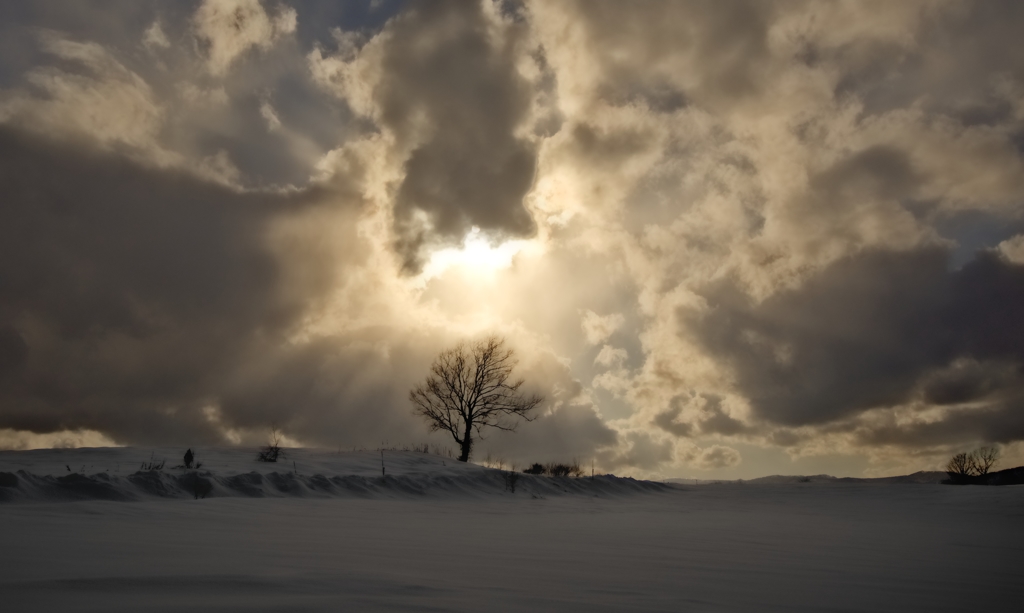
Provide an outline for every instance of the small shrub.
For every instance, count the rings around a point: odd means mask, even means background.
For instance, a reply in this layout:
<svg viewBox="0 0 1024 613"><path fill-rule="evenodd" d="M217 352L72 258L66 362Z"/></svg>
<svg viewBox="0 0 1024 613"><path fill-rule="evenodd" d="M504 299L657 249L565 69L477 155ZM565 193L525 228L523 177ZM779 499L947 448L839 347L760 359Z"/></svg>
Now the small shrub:
<svg viewBox="0 0 1024 613"><path fill-rule="evenodd" d="M162 470L165 464L165 460L161 460L158 464L154 459L152 454L149 462L142 462L139 470L145 471ZM82 471L84 474L84 466Z"/></svg>
<svg viewBox="0 0 1024 613"><path fill-rule="evenodd" d="M546 466L546 472L552 476L563 476L580 477L583 475L583 471L578 462L575 458L570 464L556 463L551 463Z"/></svg>
<svg viewBox="0 0 1024 613"><path fill-rule="evenodd" d="M257 461L264 462L276 462L281 455L280 440L280 433L276 425L272 425L270 433L270 439L267 445L257 452Z"/></svg>
<svg viewBox="0 0 1024 613"><path fill-rule="evenodd" d="M511 470L501 472L502 474L505 486L505 490L514 494L516 486L519 480L520 476L513 465Z"/></svg>
<svg viewBox="0 0 1024 613"><path fill-rule="evenodd" d="M505 470L505 463L504 459L500 458L493 457L489 452L482 464L486 467L499 470Z"/></svg>
<svg viewBox="0 0 1024 613"><path fill-rule="evenodd" d="M432 453L439 456L451 458L455 457L453 452L451 448L446 446L438 445L432 445L430 448Z"/></svg>
<svg viewBox="0 0 1024 613"><path fill-rule="evenodd" d="M280 447L273 445L269 445L257 452L257 461L264 462L277 462L280 455Z"/></svg>
<svg viewBox="0 0 1024 613"><path fill-rule="evenodd" d="M538 463L534 463L528 468L523 471L526 474L537 475L541 475L545 474L546 470L545 466Z"/></svg>
<svg viewBox="0 0 1024 613"><path fill-rule="evenodd" d="M570 472L570 467L566 464L556 463L552 463L547 465L546 472L552 476L559 477L564 476L568 476Z"/></svg>

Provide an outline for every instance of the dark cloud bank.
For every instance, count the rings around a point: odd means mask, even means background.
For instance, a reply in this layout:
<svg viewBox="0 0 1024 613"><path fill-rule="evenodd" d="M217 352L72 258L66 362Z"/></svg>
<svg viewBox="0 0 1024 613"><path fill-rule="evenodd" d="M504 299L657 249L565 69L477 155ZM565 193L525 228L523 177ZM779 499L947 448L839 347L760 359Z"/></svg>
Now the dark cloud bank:
<svg viewBox="0 0 1024 613"><path fill-rule="evenodd" d="M907 252L873 251L855 255L833 264L795 290L782 291L756 304L728 282L708 291L709 312L697 320L682 316L709 352L730 364L758 419L786 426L818 425L846 420L869 410L918 401L924 405L954 407L949 418L933 424L861 432L866 443L943 444L971 435L988 441L1009 442L1024 437L1021 392L1024 388L1024 321L1019 314L1024 301L1024 266L1014 264L994 251L984 251L959 270L950 270L948 250L935 248Z"/></svg>
<svg viewBox="0 0 1024 613"><path fill-rule="evenodd" d="M0 217L0 320L3 324L2 426L39 432L87 427L99 429L121 440L153 441L186 437L217 438L200 412L243 362L276 346L322 287L308 286L304 295L282 293L282 268L262 239L268 223L276 217L317 204L314 192L295 197L237 193L181 173L146 168L121 156L39 139L4 127L0 131L0 190L5 195Z"/></svg>
<svg viewBox="0 0 1024 613"><path fill-rule="evenodd" d="M525 122L531 108L532 86L518 74L515 64L523 33L510 26L503 36L495 37L479 3L443 1L412 5L384 30L385 50L380 69L383 76L373 91L383 126L392 131L401 143L412 143L395 204L395 225L406 268L418 269L423 246L431 241L458 244L473 226L497 237L520 237L533 235L536 227L522 200L532 185L537 160L536 145L514 133ZM427 225L417 222L417 213L425 213L429 221Z"/></svg>

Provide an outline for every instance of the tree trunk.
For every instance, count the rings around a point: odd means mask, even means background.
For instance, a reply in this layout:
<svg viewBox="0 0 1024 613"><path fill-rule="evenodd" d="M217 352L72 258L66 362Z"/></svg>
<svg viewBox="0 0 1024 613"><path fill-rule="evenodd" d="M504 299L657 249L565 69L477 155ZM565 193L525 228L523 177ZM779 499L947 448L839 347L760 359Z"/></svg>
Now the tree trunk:
<svg viewBox="0 0 1024 613"><path fill-rule="evenodd" d="M471 423L467 422L464 436L461 442L461 452L458 461L463 462L467 462L471 452L472 443L471 434Z"/></svg>

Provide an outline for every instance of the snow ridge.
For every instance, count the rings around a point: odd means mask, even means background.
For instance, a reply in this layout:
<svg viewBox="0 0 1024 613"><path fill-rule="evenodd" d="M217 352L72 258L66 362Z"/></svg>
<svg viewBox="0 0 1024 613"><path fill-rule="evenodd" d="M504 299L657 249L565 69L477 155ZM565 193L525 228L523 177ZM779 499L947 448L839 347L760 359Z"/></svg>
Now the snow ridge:
<svg viewBox="0 0 1024 613"><path fill-rule="evenodd" d="M295 459L274 464L256 463L248 451L226 450L206 454L213 466L192 470L176 467L129 472L120 470L121 464L143 455L139 450L126 450L103 457L108 462L121 456L116 474L112 470L72 472L73 465L96 467L96 455L80 450L48 450L41 452L0 452L0 502L49 502L87 500L133 501L152 499L198 499L215 497L296 498L457 498L513 495L527 498L572 495L605 497L664 492L674 489L668 484L604 475L579 478L518 475L514 493L509 490L504 471L454 461L439 456L409 451L387 451L383 463L378 451L339 453L309 450L288 450L287 456ZM63 464L65 475L55 469ZM162 457L150 451L149 457Z"/></svg>

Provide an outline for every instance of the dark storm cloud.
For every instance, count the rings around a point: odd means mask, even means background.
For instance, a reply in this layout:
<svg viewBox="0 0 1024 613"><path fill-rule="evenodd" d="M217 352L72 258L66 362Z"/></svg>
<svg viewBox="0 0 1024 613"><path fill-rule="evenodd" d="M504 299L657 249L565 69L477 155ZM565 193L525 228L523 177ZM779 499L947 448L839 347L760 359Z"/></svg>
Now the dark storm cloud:
<svg viewBox="0 0 1024 613"><path fill-rule="evenodd" d="M850 156L811 178L810 185L813 193L819 198L818 207L833 206L837 207L848 206L853 200L885 200L906 198L919 185L920 180L905 153L896 148L884 146L875 146Z"/></svg>
<svg viewBox="0 0 1024 613"><path fill-rule="evenodd" d="M1012 385L1018 373L1018 368L1011 364L1004 364L982 363L972 359L962 359L955 362L948 367L930 373L921 383L922 398L927 403L937 405L954 405L985 398Z"/></svg>
<svg viewBox="0 0 1024 613"><path fill-rule="evenodd" d="M0 190L5 204L0 209L0 320L5 369L18 368L18 377L5 377L0 385L3 408L0 426L41 432L78 427L96 428L126 441L169 440L187 433L209 439L218 437L202 419L201 407L217 401L221 381L241 362L274 346L327 285L316 261L308 261L304 286L286 285L284 264L270 251L266 239L267 226L274 218L318 205L315 192L289 197L260 194L240 194L179 172L148 169L119 156L41 140L4 127L0 131Z"/></svg>
<svg viewBox="0 0 1024 613"><path fill-rule="evenodd" d="M705 294L711 309L700 319L683 319L706 350L733 367L741 392L750 400L755 416L784 425L822 424L847 418L873 408L886 407L912 400L924 383L924 400L938 404L985 399L999 389L1009 391L1020 386L1024 361L1024 267L1010 263L993 252L982 252L961 270L949 271L947 250L936 248L906 252L870 251L845 258L822 271L797 289L782 291L756 304L729 284L721 284ZM997 427L991 420L1014 419L1019 408L1009 408L976 414L982 429L991 434Z"/></svg>
<svg viewBox="0 0 1024 613"><path fill-rule="evenodd" d="M866 113L878 113L908 106L919 100L926 108L964 120L966 125L989 122L1000 115L999 102L991 97L997 82L992 75L1019 79L1024 77L1024 49L1015 44L1024 15L1024 6L1011 0L997 0L992 2L919 4L916 8L923 16L914 33L914 45L895 45L891 42L856 40L826 51L824 55L833 65L844 66L844 74L837 84L837 95L857 94L863 101Z"/></svg>
<svg viewBox="0 0 1024 613"><path fill-rule="evenodd" d="M670 403L670 408L655 415L652 423L656 426L669 433L679 437L688 437L695 433L693 423L679 419L684 408L683 403L684 397L676 396Z"/></svg>
<svg viewBox="0 0 1024 613"><path fill-rule="evenodd" d="M859 427L854 430L854 440L860 445L896 445L908 448L958 444L964 441L984 441L994 443L1010 443L1024 439L1024 378L1019 371L1016 380L1000 390L997 398L981 407L960 408L949 410L941 420L916 422L911 424L896 424L889 420L884 420L880 423Z"/></svg>
<svg viewBox="0 0 1024 613"><path fill-rule="evenodd" d="M28 347L18 331L12 325L6 324L0 327L0 379L9 374L13 374L21 368L27 360L28 354Z"/></svg>
<svg viewBox="0 0 1024 613"><path fill-rule="evenodd" d="M529 236L535 231L534 223L522 200L532 185L536 163L535 145L514 134L529 115L532 91L516 69L518 34L513 26L497 40L479 2L436 2L414 5L388 25L381 79L374 93L382 122L402 140L418 141L405 164L405 174L398 192L395 214L398 247L408 268L417 269L420 246L433 240L458 243L473 226L499 236ZM417 210L426 213L432 228L425 229L414 220Z"/></svg>
<svg viewBox="0 0 1024 613"><path fill-rule="evenodd" d="M692 421L682 420L682 413L688 401L693 400L688 396L683 395L674 397L670 402L668 409L655 415L652 423L663 430L678 437L690 437L697 434L712 435L723 435L728 436L755 432L755 428L736 419L727 413L722 407L723 397L713 394L704 394L697 417Z"/></svg>
<svg viewBox="0 0 1024 613"><path fill-rule="evenodd" d="M753 428L734 418L722 409L722 397L710 394L705 396L706 402L702 408L699 423L702 433L709 434L734 435L752 432Z"/></svg>

